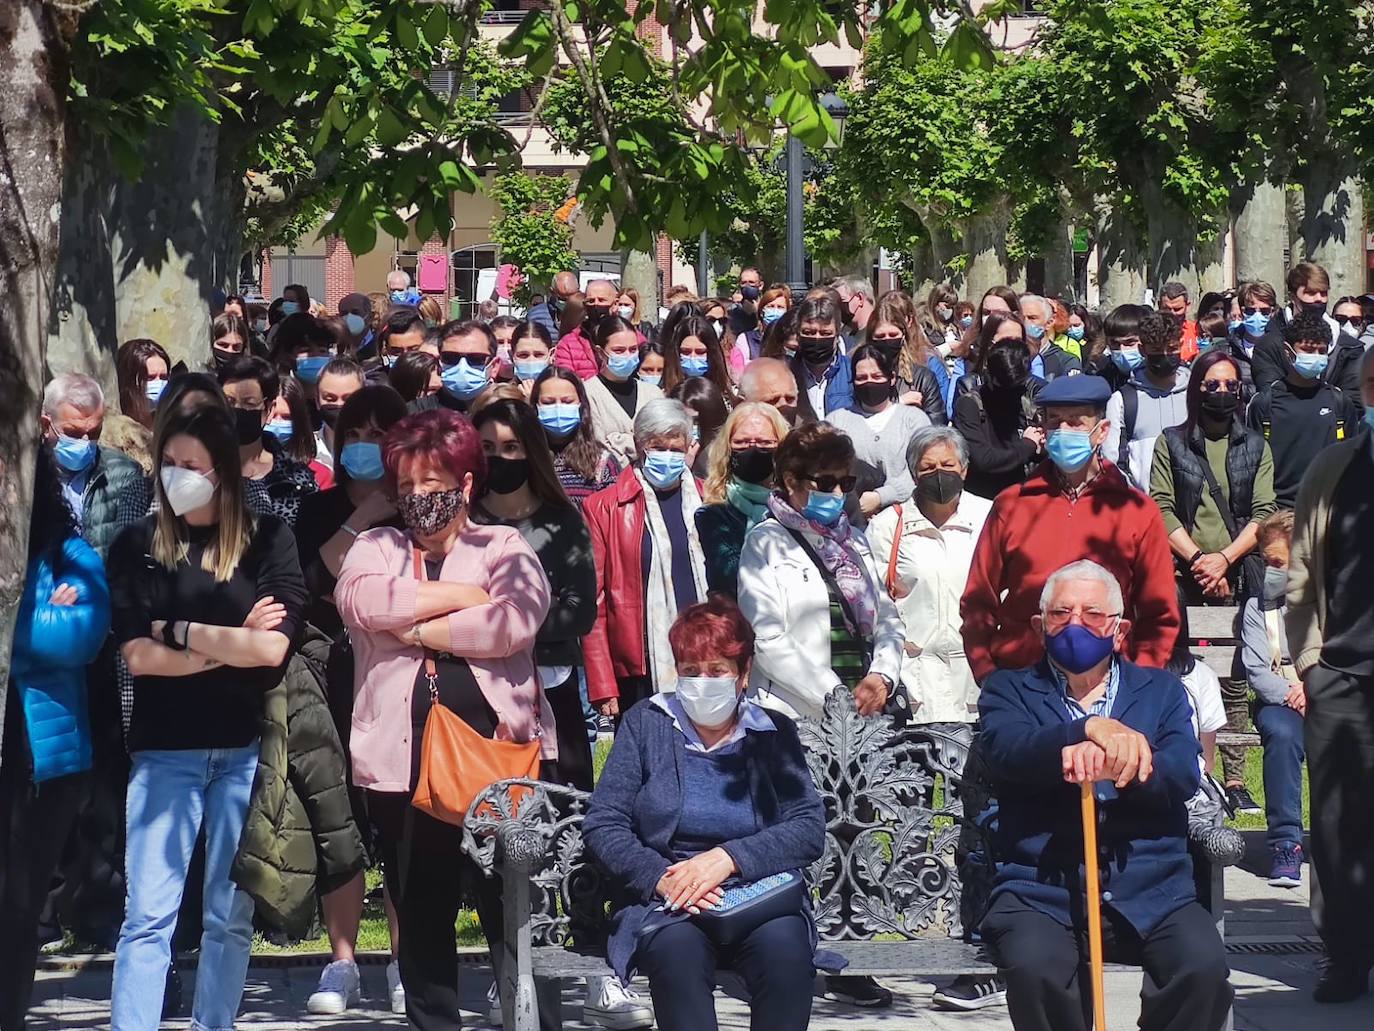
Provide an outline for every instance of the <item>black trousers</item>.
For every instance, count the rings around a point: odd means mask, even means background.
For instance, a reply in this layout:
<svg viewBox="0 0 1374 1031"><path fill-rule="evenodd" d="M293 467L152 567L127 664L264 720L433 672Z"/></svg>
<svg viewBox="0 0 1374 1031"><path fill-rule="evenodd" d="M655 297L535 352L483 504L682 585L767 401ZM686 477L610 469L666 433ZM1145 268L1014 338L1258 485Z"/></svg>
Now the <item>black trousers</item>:
<svg viewBox="0 0 1374 1031"><path fill-rule="evenodd" d="M412 807L409 794L368 792L368 807L377 829L387 888L397 910L400 938L397 959L406 993L408 1024L419 1031L456 1031L462 1026L459 1002L459 979L455 925L459 912L470 899L475 906L481 927L491 951L498 981L504 935L501 880L487 877L461 849L461 828L438 821ZM561 1027L556 981L541 986L540 1003L541 1029L552 1031Z"/></svg>
<svg viewBox="0 0 1374 1031"><path fill-rule="evenodd" d="M3 760L0 764L0 907L5 931L0 936L0 1031L22 1031L31 997L38 953L38 923L64 847L88 791L88 774L73 774L35 785L31 779L31 762L22 712L11 705Z"/></svg>
<svg viewBox="0 0 1374 1031"><path fill-rule="evenodd" d="M552 780L590 793L594 786L593 756L582 708L578 673L576 669L562 684L544 690L554 715L559 757L553 765Z"/></svg>
<svg viewBox="0 0 1374 1031"><path fill-rule="evenodd" d="M731 946L718 946L690 920L663 927L638 947L636 963L649 981L659 1031L717 1031L714 995L717 967L725 966L742 976L750 992L750 1031L804 1031L809 1025L815 973L807 923L802 915L791 915L768 921Z"/></svg>
<svg viewBox="0 0 1374 1031"><path fill-rule="evenodd" d="M1374 962L1374 806L1374 677L1356 677L1319 664L1306 675L1308 703L1304 732L1312 800L1311 826L1313 878L1312 906L1314 921L1331 958L1369 965Z"/></svg>
<svg viewBox="0 0 1374 1031"><path fill-rule="evenodd" d="M1141 1031L1216 1031L1223 1026L1233 999L1225 953L1211 914L1195 902L1170 915L1144 939L1109 906L1103 910L1104 953L1108 960L1142 965L1146 974L1142 992ZM982 928L1007 982L1009 1011L1015 1031L1085 1031L1092 1026L1092 1007L1086 932L1078 933L1007 893L995 898Z"/></svg>

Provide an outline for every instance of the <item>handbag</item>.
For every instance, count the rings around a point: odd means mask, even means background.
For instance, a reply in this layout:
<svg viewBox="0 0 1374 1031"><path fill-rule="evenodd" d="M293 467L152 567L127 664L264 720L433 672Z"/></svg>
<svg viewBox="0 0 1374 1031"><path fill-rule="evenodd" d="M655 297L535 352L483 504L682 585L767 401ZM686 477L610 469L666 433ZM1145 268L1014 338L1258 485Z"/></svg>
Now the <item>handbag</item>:
<svg viewBox="0 0 1374 1031"><path fill-rule="evenodd" d="M691 918L717 944L727 946L741 940L765 922L779 917L803 913L805 901L805 881L795 872L785 872L724 888L721 902L710 908L703 908Z"/></svg>
<svg viewBox="0 0 1374 1031"><path fill-rule="evenodd" d="M537 779L540 760L540 744L537 739L524 743L489 739L482 736L439 700L435 653L426 647L424 651L424 669L431 700L422 740L420 769L412 800L415 808L445 823L461 826L474 799L493 783L504 779ZM426 580L421 550L414 547L414 566L417 579Z"/></svg>

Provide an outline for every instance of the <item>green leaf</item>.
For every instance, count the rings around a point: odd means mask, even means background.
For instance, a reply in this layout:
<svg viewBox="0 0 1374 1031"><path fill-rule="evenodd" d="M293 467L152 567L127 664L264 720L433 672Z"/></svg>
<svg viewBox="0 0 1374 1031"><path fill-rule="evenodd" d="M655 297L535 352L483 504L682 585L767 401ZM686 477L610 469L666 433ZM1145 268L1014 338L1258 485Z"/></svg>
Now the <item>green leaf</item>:
<svg viewBox="0 0 1374 1031"><path fill-rule="evenodd" d="M398 8L396 13L395 24L398 42L404 50L413 53L419 50L419 35L414 24L402 9Z"/></svg>
<svg viewBox="0 0 1374 1031"><path fill-rule="evenodd" d="M449 21L447 13L443 6L436 4L424 21L423 30L426 40L434 47L440 46L448 36L449 30Z"/></svg>
<svg viewBox="0 0 1374 1031"><path fill-rule="evenodd" d="M410 132L407 128L390 108L384 107L378 112L377 125L377 138L381 146L388 148L394 147L408 138Z"/></svg>

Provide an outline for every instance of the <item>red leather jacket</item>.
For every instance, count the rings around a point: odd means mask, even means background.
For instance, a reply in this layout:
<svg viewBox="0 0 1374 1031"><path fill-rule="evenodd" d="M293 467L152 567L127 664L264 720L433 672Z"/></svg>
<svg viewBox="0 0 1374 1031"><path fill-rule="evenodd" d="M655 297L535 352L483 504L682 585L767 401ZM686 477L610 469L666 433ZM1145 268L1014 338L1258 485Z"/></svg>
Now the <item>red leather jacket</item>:
<svg viewBox="0 0 1374 1031"><path fill-rule="evenodd" d="M589 699L594 702L618 696L618 677L644 676L646 669L644 586L641 552L645 523L644 493L632 467L625 467L613 484L586 497L582 512L589 527L596 570L597 617L590 633L583 641Z"/></svg>

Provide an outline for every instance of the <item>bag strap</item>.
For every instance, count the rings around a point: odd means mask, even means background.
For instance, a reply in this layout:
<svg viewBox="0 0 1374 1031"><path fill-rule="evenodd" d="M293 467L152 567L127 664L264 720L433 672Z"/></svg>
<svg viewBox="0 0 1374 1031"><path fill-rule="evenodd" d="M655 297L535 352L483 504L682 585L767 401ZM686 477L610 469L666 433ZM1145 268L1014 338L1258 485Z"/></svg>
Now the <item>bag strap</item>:
<svg viewBox="0 0 1374 1031"><path fill-rule="evenodd" d="M903 530L903 506L899 503L893 506L896 516L896 524L891 549L887 566L886 583L889 594L895 599L897 595L897 567L900 541Z"/></svg>
<svg viewBox="0 0 1374 1031"><path fill-rule="evenodd" d="M847 621L855 636L867 646L870 643L864 640L859 629L860 625L850 604L840 589L834 576L802 533L790 527L784 527L801 547L818 570L831 596L837 600Z"/></svg>
<svg viewBox="0 0 1374 1031"><path fill-rule="evenodd" d="M1278 672L1281 666L1285 665L1282 658L1279 613L1279 608L1263 610L1267 641L1269 647L1271 667L1273 671Z"/></svg>
<svg viewBox="0 0 1374 1031"><path fill-rule="evenodd" d="M431 704L438 704L437 669L434 651L423 645L425 676L429 686L431 700ZM413 546L414 571L417 580L424 582L429 579L426 573L421 549L417 546Z"/></svg>
<svg viewBox="0 0 1374 1031"><path fill-rule="evenodd" d="M1139 405L1138 391L1134 384L1128 381L1119 390L1123 403L1123 421L1117 465L1122 469L1130 471L1130 458L1129 445L1132 439L1138 417Z"/></svg>
<svg viewBox="0 0 1374 1031"><path fill-rule="evenodd" d="M1238 529L1228 503L1222 493L1221 487L1204 453L1201 457L1201 466L1212 498L1218 509L1226 529L1234 542L1238 535Z"/></svg>

